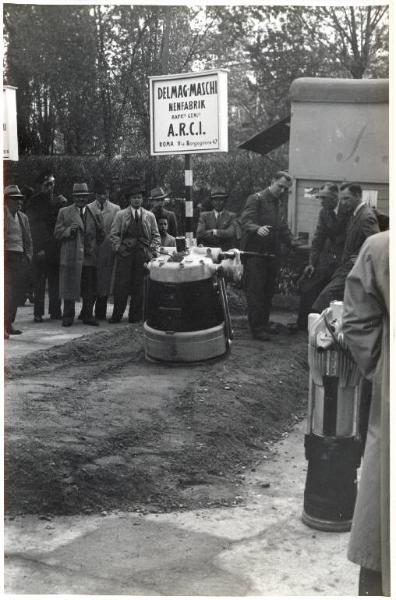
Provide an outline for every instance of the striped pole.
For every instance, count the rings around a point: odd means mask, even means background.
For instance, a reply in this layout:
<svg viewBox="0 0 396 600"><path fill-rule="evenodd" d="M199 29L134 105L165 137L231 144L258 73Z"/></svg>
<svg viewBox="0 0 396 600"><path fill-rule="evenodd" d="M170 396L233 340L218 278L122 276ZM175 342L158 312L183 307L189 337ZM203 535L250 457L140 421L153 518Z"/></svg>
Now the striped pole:
<svg viewBox="0 0 396 600"><path fill-rule="evenodd" d="M191 155L186 153L185 158L185 188L186 192L185 201L185 219L184 223L185 227L185 235L186 239L187 247L191 247L193 244L193 203L192 196L193 174L191 168Z"/></svg>

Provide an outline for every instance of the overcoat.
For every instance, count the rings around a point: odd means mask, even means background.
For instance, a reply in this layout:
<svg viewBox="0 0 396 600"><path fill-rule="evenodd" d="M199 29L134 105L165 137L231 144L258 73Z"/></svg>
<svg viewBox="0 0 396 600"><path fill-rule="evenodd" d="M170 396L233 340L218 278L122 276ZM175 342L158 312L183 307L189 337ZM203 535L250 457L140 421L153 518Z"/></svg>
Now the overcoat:
<svg viewBox="0 0 396 600"><path fill-rule="evenodd" d="M217 220L214 210L200 213L196 234L197 241L211 247L220 247L224 250L230 249L235 245L236 231L236 214L223 208ZM214 235L208 231L213 229L217 229L217 235Z"/></svg>
<svg viewBox="0 0 396 600"><path fill-rule="evenodd" d="M98 216L102 216L104 225L104 229L106 236L102 243L98 246L97 253L97 296L108 296L110 292L112 271L114 263L115 256L109 236L112 224L116 214L121 210L118 205L106 200L102 211L99 203L96 200L88 205L92 213Z"/></svg>
<svg viewBox="0 0 396 600"><path fill-rule="evenodd" d="M130 206L125 209L118 211L115 217L109 235L113 250L116 254L114 264L111 282L111 292L114 288L114 280L117 269L117 264L118 260L117 253L126 235L132 219L132 210ZM161 241L155 216L152 212L140 207L142 227L144 232L144 237L139 241L143 244L147 261L149 261L159 248L161 244Z"/></svg>
<svg viewBox="0 0 396 600"><path fill-rule="evenodd" d="M348 553L348 559L366 568L382 572L384 595L389 595L390 589L389 511L390 507L389 494L389 376L390 331L389 323L389 232L383 232L369 237L363 246L356 262L346 280L343 322L344 338L362 373L366 378L372 380L373 387L368 430L360 482L354 515Z"/></svg>
<svg viewBox="0 0 396 600"><path fill-rule="evenodd" d="M151 257L149 253L156 252L160 245L160 236L154 214L150 211L140 207L141 214L142 226L144 233L144 237L141 241L147 249L148 253L147 255L148 261ZM114 252L117 253L123 240L124 239L132 219L132 211L130 206L117 212L110 230L110 239Z"/></svg>
<svg viewBox="0 0 396 600"><path fill-rule="evenodd" d="M87 205L84 219L85 223L82 220L77 206L74 204L60 209L55 226L54 233L55 238L61 241L60 262L60 273L59 277L60 291L60 297L64 299L75 300L79 300L80 296L80 286L82 269L83 265L90 266L96 266L98 244L104 239L104 231L103 220L100 215L93 214L91 210ZM75 223L78 228L75 238L71 234L71 227Z"/></svg>

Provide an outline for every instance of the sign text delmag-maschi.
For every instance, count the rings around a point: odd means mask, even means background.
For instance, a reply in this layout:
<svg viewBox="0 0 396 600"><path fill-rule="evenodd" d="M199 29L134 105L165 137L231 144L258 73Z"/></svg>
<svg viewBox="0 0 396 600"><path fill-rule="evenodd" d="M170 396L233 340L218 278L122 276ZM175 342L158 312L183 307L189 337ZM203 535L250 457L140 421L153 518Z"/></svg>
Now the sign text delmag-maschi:
<svg viewBox="0 0 396 600"><path fill-rule="evenodd" d="M223 71L204 71L204 72L154 77L150 77L150 111L151 133L151 155L198 153L209 152L228 151L227 122L227 73Z"/></svg>

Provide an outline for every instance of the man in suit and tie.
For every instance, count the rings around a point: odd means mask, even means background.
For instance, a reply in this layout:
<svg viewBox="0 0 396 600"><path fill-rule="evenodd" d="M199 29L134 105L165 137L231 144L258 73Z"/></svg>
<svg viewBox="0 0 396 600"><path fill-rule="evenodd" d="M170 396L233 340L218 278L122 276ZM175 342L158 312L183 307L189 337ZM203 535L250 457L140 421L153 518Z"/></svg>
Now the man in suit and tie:
<svg viewBox="0 0 396 600"><path fill-rule="evenodd" d="M357 183L346 183L341 184L339 199L342 210L351 213L347 228L344 249L341 258L340 264L333 274L332 278L316 299L312 307L313 312L321 313L326 308L327 308L332 300L343 300L345 287L345 281L347 276L351 270L362 245L367 238L372 235L379 232L379 227L377 218L371 208L362 201L362 187Z"/></svg>
<svg viewBox="0 0 396 600"><path fill-rule="evenodd" d="M168 233L175 238L178 234L177 229L177 221L175 213L164 208L165 200L168 196L162 187L158 187L151 190L150 197L151 207L151 211L155 216L158 222L159 214L165 214L168 221Z"/></svg>
<svg viewBox="0 0 396 600"><path fill-rule="evenodd" d="M201 213L199 219L196 233L197 241L204 246L215 247L219 247L223 250L228 250L235 246L236 226L236 217L235 213L229 211L224 208L228 195L224 187L218 186L212 189L211 194L211 199L213 210Z"/></svg>
<svg viewBox="0 0 396 600"><path fill-rule="evenodd" d="M143 314L143 287L145 272L145 264L149 262L156 252L160 245L160 237L155 217L153 213L142 208L144 190L140 181L131 182L127 192L127 196L130 206L116 214L110 233L110 240L116 255L114 271L114 283L113 287L114 307L109 323L119 323L127 306L129 294L131 297L129 307L129 323L141 321Z"/></svg>
<svg viewBox="0 0 396 600"><path fill-rule="evenodd" d="M87 205L88 200L91 196L86 183L74 183L73 188L73 205L63 208L59 211L54 231L54 237L61 242L60 261L60 296L64 302L62 324L66 328L73 324L75 313L75 301L82 297L82 319L84 324L95 325L100 324L93 318L93 307L96 294L97 260L98 245L102 242L105 236L102 215L93 213Z"/></svg>

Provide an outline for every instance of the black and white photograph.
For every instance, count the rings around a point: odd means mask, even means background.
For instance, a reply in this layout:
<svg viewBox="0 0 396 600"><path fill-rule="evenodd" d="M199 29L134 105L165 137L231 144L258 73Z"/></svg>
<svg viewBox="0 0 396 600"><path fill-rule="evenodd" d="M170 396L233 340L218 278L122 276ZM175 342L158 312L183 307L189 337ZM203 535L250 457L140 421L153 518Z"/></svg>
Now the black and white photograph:
<svg viewBox="0 0 396 600"><path fill-rule="evenodd" d="M390 286L389 57L392 47L392 8L388 1L177 3L110 1L57 2L16 0L3 3L3 385L4 595L263 597L324 597L391 596L390 352L392 339Z"/></svg>

